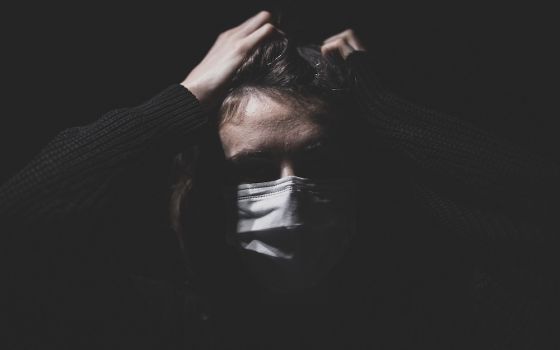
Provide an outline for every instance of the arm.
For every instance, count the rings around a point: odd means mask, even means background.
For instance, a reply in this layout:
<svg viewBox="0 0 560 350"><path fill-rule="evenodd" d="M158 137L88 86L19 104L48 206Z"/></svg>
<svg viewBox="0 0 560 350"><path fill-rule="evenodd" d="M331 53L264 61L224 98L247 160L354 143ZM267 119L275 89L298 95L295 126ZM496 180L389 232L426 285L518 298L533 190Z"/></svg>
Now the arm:
<svg viewBox="0 0 560 350"><path fill-rule="evenodd" d="M386 91L379 83L366 53L356 51L348 56L347 61L354 75L354 95L375 135L383 140L417 166L419 179L424 183L417 185L418 189L435 210L449 210L444 214L456 221L462 216L484 216L483 212L492 212L488 218L491 225L518 225L519 237L529 237L533 234L541 235L540 229L550 229L547 225L552 224L552 216L557 211L556 199L560 192L560 168L557 164L530 153L496 136L490 134L460 119L406 101ZM537 215L531 218L540 228L523 232L527 227L520 217L513 218L519 214ZM502 228L487 227L484 234L499 235L515 235L517 230L511 226L504 232L499 232ZM454 223L455 227L465 231L478 230L475 222L468 222L469 218ZM460 198L482 205L478 208L455 204L450 196L463 196Z"/></svg>
<svg viewBox="0 0 560 350"><path fill-rule="evenodd" d="M560 175L560 166L528 152L461 119L404 100L384 89L380 84L373 70L368 53L356 51L347 57L347 62L354 74L354 91L359 105L365 112L368 123L380 134L394 140L393 144L423 168L427 168L449 175L463 183L488 190L510 191L512 187L521 185L525 188L535 190L539 186L557 181Z"/></svg>
<svg viewBox="0 0 560 350"><path fill-rule="evenodd" d="M175 152L195 141L196 137L207 123L207 118L195 96L183 86L177 84L169 87L150 100L136 107L119 109L106 114L96 121L88 125L67 129L58 134L31 162L18 173L7 181L0 189L0 212L5 220L15 220L27 222L59 221L86 215L91 218L101 215L111 195L108 191L117 181L126 181L122 177L126 171L136 164L149 152L156 149L166 152Z"/></svg>
<svg viewBox="0 0 560 350"><path fill-rule="evenodd" d="M207 123L207 117L203 111L212 109L219 103L221 95L227 87L230 78L246 56L263 40L275 32L275 28L269 23L271 14L263 11L236 27L221 34L200 64L195 67L181 84L174 85L140 106L110 112L92 124L65 130L47 145L33 161L0 188L0 214L4 222L23 223L53 221L62 222L76 218L79 223L98 218L109 208L108 203L118 196L119 184L126 182L125 174L145 159L148 154L171 155L192 144ZM131 174L138 177L144 174Z"/></svg>
<svg viewBox="0 0 560 350"><path fill-rule="evenodd" d="M422 198L450 228L471 236L475 232L486 238L492 236L525 238L541 236L544 230L553 233L552 226L558 207L556 198L560 195L560 165L526 151L461 119L420 106L404 100L387 91L379 82L372 66L371 58L352 30L348 30L325 40L322 47L323 54L337 53L344 58L349 68L353 81L350 87L363 120L371 127L372 136L394 150L416 169L411 180ZM486 228L479 224L479 220L487 221Z"/></svg>
<svg viewBox="0 0 560 350"><path fill-rule="evenodd" d="M128 276L136 271L138 261L146 264L145 251L137 248L148 238L158 251L158 244L165 244L137 234L154 230L156 234L168 227L159 225L161 216L165 218L168 202L161 201L167 185L167 173L173 155L202 140L211 129L210 114L206 112L219 103L220 94L227 86L230 77L245 58L259 42L275 31L269 23L270 13L262 12L222 34L200 64L195 67L181 84L172 85L150 100L136 107L119 109L108 113L92 124L63 130L25 167L0 187L0 231L5 249L2 253L2 275L9 294L8 322L16 325L17 330L11 333L20 345L22 341L48 344L62 340L68 344L84 335L83 329L90 333L89 326L74 327L73 320L86 316L94 320L113 315L111 307L124 302L124 311L131 296Z"/></svg>
<svg viewBox="0 0 560 350"><path fill-rule="evenodd" d="M492 334L518 340L522 337L538 339L549 335L537 325L551 313L549 309L553 302L551 298L558 282L557 275L557 241L560 186L560 165L528 152L463 120L406 101L388 92L380 83L372 67L369 56L349 40L351 32L325 42L325 51L335 50L343 56L352 72L353 80L353 95L362 112L361 116L371 128L371 136L380 139L413 165L415 171L410 174L411 184L421 200L442 225L442 237L453 238L460 243L455 248L458 254L464 254L464 264L468 264L472 275L468 276L477 320L493 320L496 328L480 323L482 337L488 337Z"/></svg>

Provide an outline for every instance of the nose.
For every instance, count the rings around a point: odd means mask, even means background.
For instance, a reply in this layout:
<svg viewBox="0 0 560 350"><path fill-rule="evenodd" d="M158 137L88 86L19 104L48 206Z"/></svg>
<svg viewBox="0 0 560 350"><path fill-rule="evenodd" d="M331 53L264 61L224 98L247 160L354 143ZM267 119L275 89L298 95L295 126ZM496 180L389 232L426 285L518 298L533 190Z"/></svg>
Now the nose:
<svg viewBox="0 0 560 350"><path fill-rule="evenodd" d="M293 164L289 159L284 159L286 160L282 160L280 167L280 177L283 178L289 176L296 176Z"/></svg>

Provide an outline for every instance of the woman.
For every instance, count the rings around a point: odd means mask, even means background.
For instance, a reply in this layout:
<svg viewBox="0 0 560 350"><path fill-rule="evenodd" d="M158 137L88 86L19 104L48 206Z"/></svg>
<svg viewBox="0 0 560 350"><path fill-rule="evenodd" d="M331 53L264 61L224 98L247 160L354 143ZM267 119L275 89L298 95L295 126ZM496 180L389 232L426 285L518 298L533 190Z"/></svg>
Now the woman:
<svg viewBox="0 0 560 350"><path fill-rule="evenodd" d="M552 283L542 278L552 259L545 247L553 241L553 201L557 192L558 166L532 156L457 119L410 104L384 91L372 72L368 55L352 30L327 38L320 46L295 47L272 23L269 12L262 12L220 35L212 48L181 84L173 85L140 106L110 112L92 124L63 131L0 190L1 213L9 233L10 263L19 267L12 275L17 297L15 342L22 347L161 348L374 348L434 347L439 348L536 347L551 339L545 322ZM169 215L177 240L167 231Z"/></svg>

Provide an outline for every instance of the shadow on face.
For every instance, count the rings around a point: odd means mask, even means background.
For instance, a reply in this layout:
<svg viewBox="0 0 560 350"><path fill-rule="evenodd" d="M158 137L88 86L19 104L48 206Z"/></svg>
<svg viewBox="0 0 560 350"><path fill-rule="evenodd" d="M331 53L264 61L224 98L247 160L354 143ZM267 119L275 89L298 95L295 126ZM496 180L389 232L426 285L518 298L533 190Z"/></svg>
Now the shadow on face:
<svg viewBox="0 0 560 350"><path fill-rule="evenodd" d="M313 179L343 178L346 170L343 155L333 123L333 117L328 111L316 109L302 109L288 101L260 93L247 96L235 115L230 117L221 124L219 133L226 160L227 181L230 185L271 181L288 176L295 176Z"/></svg>

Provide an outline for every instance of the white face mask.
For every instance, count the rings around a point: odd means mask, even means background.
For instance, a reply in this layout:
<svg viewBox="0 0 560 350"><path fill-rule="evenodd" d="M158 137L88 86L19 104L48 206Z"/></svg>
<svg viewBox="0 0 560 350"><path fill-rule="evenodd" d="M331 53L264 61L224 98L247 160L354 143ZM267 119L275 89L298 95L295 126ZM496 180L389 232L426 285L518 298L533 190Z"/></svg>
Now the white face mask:
<svg viewBox="0 0 560 350"><path fill-rule="evenodd" d="M237 218L228 218L232 224L237 220L237 224L227 236L228 242L240 248L246 261L259 280L270 289L278 291L287 291L311 287L322 279L342 257L355 230L354 187L346 181L337 180L314 182L308 179L293 176L289 176L275 181L260 183L239 185L237 189Z"/></svg>

